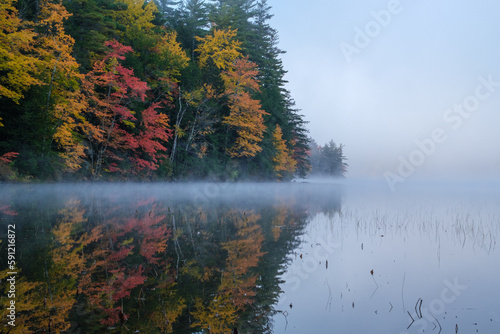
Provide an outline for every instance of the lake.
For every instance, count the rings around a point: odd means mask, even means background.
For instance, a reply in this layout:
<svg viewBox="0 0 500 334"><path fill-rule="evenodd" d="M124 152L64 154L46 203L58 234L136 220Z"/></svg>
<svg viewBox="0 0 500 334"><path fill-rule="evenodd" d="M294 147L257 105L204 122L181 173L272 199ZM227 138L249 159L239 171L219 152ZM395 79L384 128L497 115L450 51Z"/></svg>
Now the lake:
<svg viewBox="0 0 500 334"><path fill-rule="evenodd" d="M0 185L0 272L2 295L2 324L13 333L123 333L437 333L497 333L500 328L500 277L499 254L496 245L500 229L500 186L486 183L436 184L431 183L408 185L392 193L385 184L355 182L311 182L305 183L274 183L112 184Z"/></svg>

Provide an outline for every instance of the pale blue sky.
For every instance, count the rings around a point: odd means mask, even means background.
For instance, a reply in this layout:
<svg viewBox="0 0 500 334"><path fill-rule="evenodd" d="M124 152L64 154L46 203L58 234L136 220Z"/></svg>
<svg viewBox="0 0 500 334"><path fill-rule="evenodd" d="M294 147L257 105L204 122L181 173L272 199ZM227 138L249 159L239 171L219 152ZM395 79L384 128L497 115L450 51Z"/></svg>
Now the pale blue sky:
<svg viewBox="0 0 500 334"><path fill-rule="evenodd" d="M289 82L288 88L308 121L311 135L321 144L333 139L344 144L350 167L350 176L383 178L386 171L397 173L401 157L415 161L413 179L419 176L500 176L500 86L495 88L488 98L481 100L478 108L458 126L450 117L458 114L446 114L448 109L474 95L477 87L482 84L478 77L500 82L500 49L498 36L500 32L500 2L492 0L476 1L387 0L327 1L269 0L274 16L270 23L279 31L280 47L287 51L283 59ZM339 45L346 43L355 47L356 28L366 33L367 27L372 29L369 46L359 48L349 64ZM420 160L416 141L432 138L431 133L436 129L442 129L446 138ZM393 9L389 23L378 27L372 12Z"/></svg>

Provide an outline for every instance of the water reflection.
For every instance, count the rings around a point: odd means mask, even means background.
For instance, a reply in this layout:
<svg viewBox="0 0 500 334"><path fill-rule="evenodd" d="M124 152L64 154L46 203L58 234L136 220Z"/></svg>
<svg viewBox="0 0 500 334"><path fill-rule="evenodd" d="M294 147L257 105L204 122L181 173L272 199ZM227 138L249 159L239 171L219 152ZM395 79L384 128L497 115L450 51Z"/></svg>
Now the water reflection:
<svg viewBox="0 0 500 334"><path fill-rule="evenodd" d="M16 327L10 333L111 333L126 332L151 333L398 333L494 333L500 326L500 303L498 299L500 274L496 244L500 230L500 191L496 188L457 189L422 188L391 194L375 187L326 184L178 184L55 186L40 185L4 186L0 192L1 256L2 322L6 325L10 270L7 266L7 225L16 225Z"/></svg>
<svg viewBox="0 0 500 334"><path fill-rule="evenodd" d="M16 225L16 331L27 333L86 333L130 331L144 333L192 333L197 332L222 333L239 332L258 333L273 332L273 316L281 310L275 308L281 293L282 276L291 261L290 256L299 245L310 218L320 213L333 217L341 211L341 193L338 186L305 184L287 185L230 185L226 184L168 185L154 185L22 186L5 186L0 193L0 212L3 226ZM8 290L7 278L10 270L2 260L1 283L3 292ZM2 238L2 254L6 254L6 228L0 234ZM4 306L2 317L4 324L8 311Z"/></svg>

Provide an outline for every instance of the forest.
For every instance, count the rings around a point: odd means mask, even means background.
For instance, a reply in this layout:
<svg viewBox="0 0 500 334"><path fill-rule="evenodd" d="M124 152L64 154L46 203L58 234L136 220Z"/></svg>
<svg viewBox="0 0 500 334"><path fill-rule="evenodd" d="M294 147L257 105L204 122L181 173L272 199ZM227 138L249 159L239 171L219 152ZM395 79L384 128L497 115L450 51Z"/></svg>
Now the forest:
<svg viewBox="0 0 500 334"><path fill-rule="evenodd" d="M169 0L3 0L0 6L0 181L163 180L209 179L227 181L250 180L288 180L298 177L304 178L312 171L343 177L347 167L341 148L333 142L321 147L310 138L304 118L285 86L285 71L281 58L284 51L278 47L278 32L268 24L272 16L266 0L173 1ZM311 152L323 152L312 159Z"/></svg>

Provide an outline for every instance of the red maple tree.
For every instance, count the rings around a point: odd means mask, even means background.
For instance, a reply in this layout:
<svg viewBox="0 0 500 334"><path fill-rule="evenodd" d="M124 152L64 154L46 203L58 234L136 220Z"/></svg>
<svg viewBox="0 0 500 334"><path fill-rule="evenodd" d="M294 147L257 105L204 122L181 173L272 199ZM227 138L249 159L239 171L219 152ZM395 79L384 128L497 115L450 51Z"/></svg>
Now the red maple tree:
<svg viewBox="0 0 500 334"><path fill-rule="evenodd" d="M108 172L124 172L130 170L134 172L145 170L153 170L157 168L159 159L166 150L163 143L169 140L172 135L171 131L168 127L168 116L156 111L165 101L153 103L144 110L132 110L131 105L136 105L146 101L148 89L147 83L134 76L134 71L123 66L120 62L124 60L126 54L134 50L129 46L125 46L116 41L109 41L104 44L110 49L103 59L95 63L92 70L88 73L83 81L82 87L89 101L89 108L86 115L88 123L84 131L88 141L88 154L91 161L92 171L92 178L99 178L103 169ZM120 165L125 159L129 162Z"/></svg>

